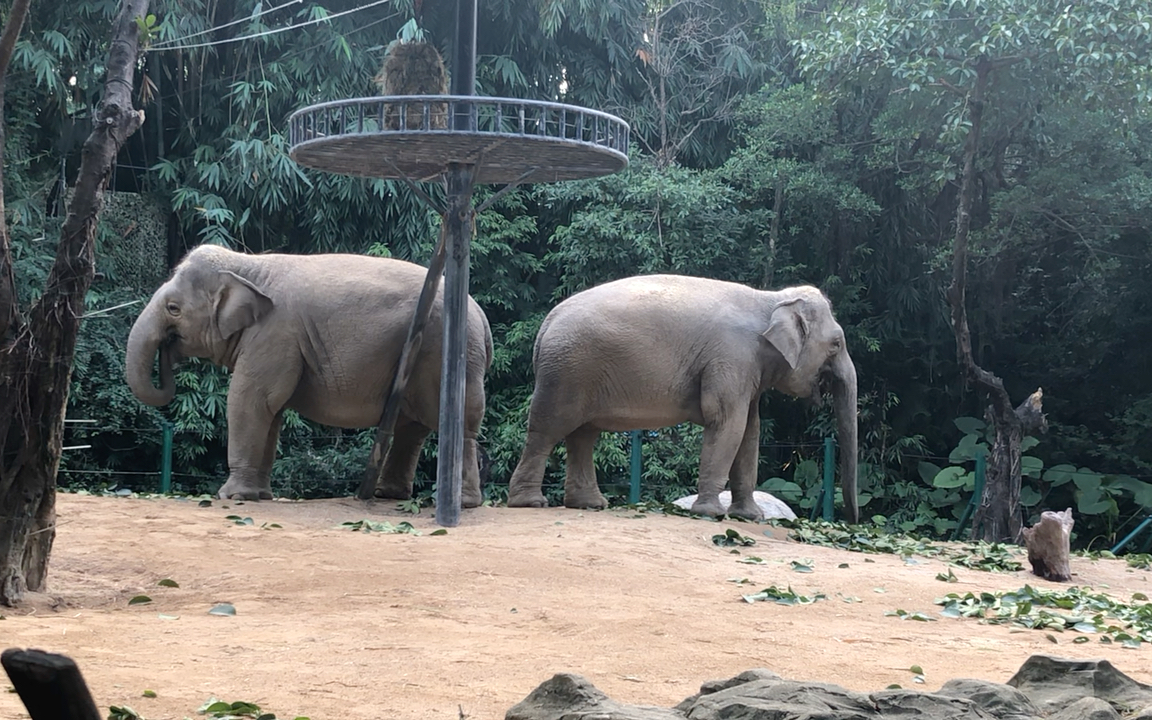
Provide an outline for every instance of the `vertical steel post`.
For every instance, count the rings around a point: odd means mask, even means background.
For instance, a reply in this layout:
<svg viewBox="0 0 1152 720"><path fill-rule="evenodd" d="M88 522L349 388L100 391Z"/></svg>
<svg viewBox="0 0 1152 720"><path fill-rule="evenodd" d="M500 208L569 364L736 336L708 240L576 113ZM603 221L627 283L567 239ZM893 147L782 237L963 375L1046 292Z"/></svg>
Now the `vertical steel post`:
<svg viewBox="0 0 1152 720"><path fill-rule="evenodd" d="M642 433L638 430L633 430L630 434L631 449L630 486L630 504L638 504L640 500L641 473L642 465Z"/></svg>
<svg viewBox="0 0 1152 720"><path fill-rule="evenodd" d="M170 494L172 482L172 457L174 428L172 423L165 419L162 423L163 436L162 443L161 480L161 485L160 490L162 494Z"/></svg>
<svg viewBox="0 0 1152 720"><path fill-rule="evenodd" d="M823 520L831 522L834 518L834 502L835 488L834 484L835 464L835 458L834 439L826 436L824 443L823 491Z"/></svg>
<svg viewBox="0 0 1152 720"><path fill-rule="evenodd" d="M436 520L441 526L454 527L459 524L463 464L465 392L466 388L468 292L469 282L469 245L473 228L472 194L475 166L451 163L446 172L448 201L444 290L442 364L438 442ZM457 0L456 35L452 66L451 91L453 95L472 96L475 84L476 20L477 0ZM457 103L452 121L454 130L473 130L471 103Z"/></svg>

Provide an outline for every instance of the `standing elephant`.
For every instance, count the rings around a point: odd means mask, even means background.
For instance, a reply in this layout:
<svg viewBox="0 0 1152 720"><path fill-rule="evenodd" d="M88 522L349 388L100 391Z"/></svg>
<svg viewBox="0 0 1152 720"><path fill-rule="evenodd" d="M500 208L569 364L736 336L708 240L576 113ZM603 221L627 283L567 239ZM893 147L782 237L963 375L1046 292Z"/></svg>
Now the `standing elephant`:
<svg viewBox="0 0 1152 720"><path fill-rule="evenodd" d="M840 326L834 319L829 299L810 285L763 292L732 282L675 275L651 275L613 281L573 295L556 306L543 321L534 348L535 389L530 408L526 444L510 482L508 506L545 507L541 484L547 458L560 439L568 445L564 505L576 508L604 508L607 503L597 486L592 453L600 432L655 428L691 421L704 427L699 473L699 491L691 511L712 516L724 515L718 495L728 483L733 496L728 515L757 520L763 516L753 499L759 454L759 397L771 387L798 397L820 399L820 376L830 379L837 414L844 506L850 521L857 522L857 376Z"/></svg>
<svg viewBox="0 0 1152 720"><path fill-rule="evenodd" d="M229 477L219 492L220 498L271 499L270 477L284 410L290 407L308 419L331 426L353 428L377 425L426 274L425 268L404 261L345 254L302 256L279 254L249 255L203 244L189 253L140 314L130 333L126 358L127 382L138 399L152 406L166 405L174 396L172 364L184 357L205 358L232 371L227 404ZM426 436L438 425L442 335L442 292L435 302L405 395L377 497L410 498L416 465ZM479 306L469 297L462 505L473 508L481 503L476 439L485 409L484 377L493 355L489 323ZM158 354L160 387L153 386L152 371Z"/></svg>

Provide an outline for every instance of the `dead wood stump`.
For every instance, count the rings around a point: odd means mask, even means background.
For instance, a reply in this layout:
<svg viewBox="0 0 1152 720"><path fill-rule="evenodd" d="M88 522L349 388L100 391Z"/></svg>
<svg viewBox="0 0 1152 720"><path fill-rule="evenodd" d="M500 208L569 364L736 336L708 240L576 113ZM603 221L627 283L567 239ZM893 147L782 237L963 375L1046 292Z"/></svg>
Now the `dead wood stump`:
<svg viewBox="0 0 1152 720"><path fill-rule="evenodd" d="M1062 512L1046 511L1042 513L1040 521L1030 528L1023 529L1022 533L1028 552L1028 558L1034 574L1052 581L1065 582L1071 578L1070 561L1070 535L1074 522L1070 507Z"/></svg>
<svg viewBox="0 0 1152 720"><path fill-rule="evenodd" d="M67 656L30 649L26 650L13 648L4 651L0 660L12 683L33 720L100 720L100 715L76 663Z"/></svg>

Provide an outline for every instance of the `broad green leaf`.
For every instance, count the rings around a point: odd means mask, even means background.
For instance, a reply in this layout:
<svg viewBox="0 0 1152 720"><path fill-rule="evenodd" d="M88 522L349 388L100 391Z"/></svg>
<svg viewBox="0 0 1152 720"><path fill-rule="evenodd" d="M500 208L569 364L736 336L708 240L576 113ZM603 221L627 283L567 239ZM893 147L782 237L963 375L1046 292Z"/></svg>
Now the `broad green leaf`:
<svg viewBox="0 0 1152 720"><path fill-rule="evenodd" d="M918 464L918 471L921 478L926 484L933 485L935 479L941 471L941 468L933 463L921 460Z"/></svg>
<svg viewBox="0 0 1152 720"><path fill-rule="evenodd" d="M966 483L968 478L968 474L964 468L956 466L950 466L944 468L932 479L932 485L938 488L954 488L963 487Z"/></svg>
<svg viewBox="0 0 1152 720"><path fill-rule="evenodd" d="M979 436L986 427L986 423L982 420L974 417L963 416L954 419L954 424L964 435Z"/></svg>

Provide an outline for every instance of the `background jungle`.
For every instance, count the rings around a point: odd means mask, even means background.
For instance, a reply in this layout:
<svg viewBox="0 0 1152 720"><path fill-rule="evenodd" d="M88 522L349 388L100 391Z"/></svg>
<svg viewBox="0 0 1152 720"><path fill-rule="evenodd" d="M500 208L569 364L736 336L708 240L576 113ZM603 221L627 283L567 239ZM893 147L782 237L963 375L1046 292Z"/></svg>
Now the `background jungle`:
<svg viewBox="0 0 1152 720"><path fill-rule="evenodd" d="M1047 5L1024 0L797 2L770 0L486 0L480 3L478 94L567 101L616 113L632 125L634 151L627 171L598 181L520 187L482 215L473 249L472 293L490 317L496 347L483 440L491 460L488 496L499 502L521 446L532 383L531 347L543 314L564 296L608 279L649 271L706 275L764 287L813 282L831 296L861 377L861 511L901 530L950 533L971 492L971 460L983 443L983 398L961 384L946 300L958 174L966 127L952 90L965 79L965 59L938 48L937 61L954 63L923 80L924 58L962 29L976 55L1009 37L1022 59L997 74L987 101L973 229L969 306L977 362L999 374L1018 401L1042 385L1050 431L1025 443L1023 504L1031 511L1075 507L1079 545L1113 539L1152 505L1152 131L1147 82L1124 72L1148 53L1150 16L1135 3L1090 3L1065 25L1100 29L1113 44L1072 46ZM369 94L387 47L418 11L424 34L448 55L454 3L346 0L157 0L136 85L148 120L121 154L101 225L98 267L72 377L71 420L59 481L66 487L156 489L164 421L174 423L175 486L187 492L210 491L224 479L226 373L191 361L179 370L177 399L169 408L149 409L134 399L123 380L123 347L135 313L187 248L205 241L257 252L385 254L424 263L431 253L438 221L402 183L356 179L300 169L287 156L286 119L310 103ZM99 88L115 0L80 0L64 3L35 2L6 89L7 210L25 303L42 285ZM834 425L830 413L770 392L763 400L761 481L804 513L818 492L821 442ZM371 433L322 427L288 417L273 480L279 493L302 498L346 493L360 479ZM700 429L686 425L646 434L643 495L659 501L694 492ZM626 499L628 437L606 434L597 449L601 483L618 500ZM416 491L430 497L435 446L430 442ZM871 54L844 64L846 37ZM548 472L553 492L563 473L560 447ZM867 43L882 32L908 42Z"/></svg>

